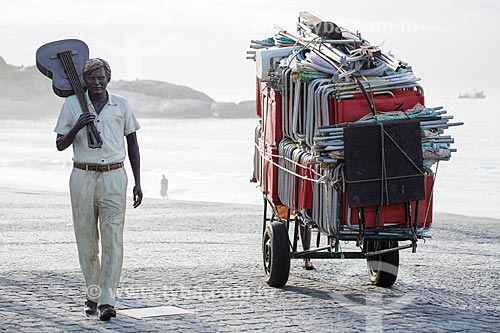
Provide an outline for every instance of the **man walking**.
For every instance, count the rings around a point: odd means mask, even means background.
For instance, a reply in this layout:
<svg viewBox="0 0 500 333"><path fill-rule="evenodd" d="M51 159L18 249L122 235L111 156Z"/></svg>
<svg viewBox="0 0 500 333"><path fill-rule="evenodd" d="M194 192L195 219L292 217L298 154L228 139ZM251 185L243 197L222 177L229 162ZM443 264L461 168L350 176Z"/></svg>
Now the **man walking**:
<svg viewBox="0 0 500 333"><path fill-rule="evenodd" d="M134 209L142 203L142 193L140 179L140 156L136 133L140 126L126 98L109 93L106 88L111 78L110 65L102 59L94 58L85 62L83 75L88 90L86 96L90 112L83 112L75 95L68 97L63 105L54 130L57 134L56 146L60 152L72 145L74 166L70 178L70 191L73 221L80 263L86 286L86 300L84 310L86 314L95 314L99 308L99 320L108 320L117 315L114 308L116 292L120 279L123 257L123 233L126 205L127 176L123 167L126 155L125 142L126 137L129 158L135 182L133 190ZM93 121L104 143L101 148L93 149L88 147L85 126ZM102 257L99 258L99 239L101 239Z"/></svg>
<svg viewBox="0 0 500 333"><path fill-rule="evenodd" d="M160 193L163 199L166 199L168 194L168 179L164 176L166 175L162 174L162 178L160 183L161 187L160 189Z"/></svg>

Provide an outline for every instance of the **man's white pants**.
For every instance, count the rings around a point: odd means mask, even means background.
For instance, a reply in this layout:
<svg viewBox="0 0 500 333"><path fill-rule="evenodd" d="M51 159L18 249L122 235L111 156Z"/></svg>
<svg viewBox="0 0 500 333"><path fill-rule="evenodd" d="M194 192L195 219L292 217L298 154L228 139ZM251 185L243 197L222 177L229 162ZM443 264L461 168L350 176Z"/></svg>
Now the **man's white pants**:
<svg viewBox="0 0 500 333"><path fill-rule="evenodd" d="M123 232L126 204L127 175L123 167L116 170L101 172L83 170L74 168L70 177L70 191L72 207L73 222L81 269L85 279L87 299L91 300L99 304L109 304L114 306L116 293L120 278L123 258ZM99 238L101 238L102 257L100 262L99 253Z"/></svg>

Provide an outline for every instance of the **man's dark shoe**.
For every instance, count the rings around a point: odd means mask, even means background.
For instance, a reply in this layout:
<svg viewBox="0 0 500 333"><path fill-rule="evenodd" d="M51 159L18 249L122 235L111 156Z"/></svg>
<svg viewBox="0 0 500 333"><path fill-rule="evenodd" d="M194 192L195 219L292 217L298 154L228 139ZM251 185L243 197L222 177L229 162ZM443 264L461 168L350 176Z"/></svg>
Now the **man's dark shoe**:
<svg viewBox="0 0 500 333"><path fill-rule="evenodd" d="M89 315L93 315L96 314L97 310L97 303L89 300L86 300L85 304L84 309L85 314Z"/></svg>
<svg viewBox="0 0 500 333"><path fill-rule="evenodd" d="M104 321L109 321L111 317L116 317L116 311L113 306L112 306L108 304L104 304L99 306L99 320Z"/></svg>

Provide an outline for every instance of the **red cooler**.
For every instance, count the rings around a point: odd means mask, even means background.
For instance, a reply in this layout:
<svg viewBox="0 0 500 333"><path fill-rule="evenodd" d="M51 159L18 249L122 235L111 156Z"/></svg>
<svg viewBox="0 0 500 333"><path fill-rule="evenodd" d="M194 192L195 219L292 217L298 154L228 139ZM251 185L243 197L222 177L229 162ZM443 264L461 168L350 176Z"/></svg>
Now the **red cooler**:
<svg viewBox="0 0 500 333"><path fill-rule="evenodd" d="M362 94L356 94L353 98L339 100L332 98L329 99L329 107L330 121L331 125L347 122L353 122L370 113L371 111L367 102ZM424 105L424 97L419 91L412 89L396 89L381 95L374 95L375 101L375 108L377 112L402 111L413 108L418 103Z"/></svg>

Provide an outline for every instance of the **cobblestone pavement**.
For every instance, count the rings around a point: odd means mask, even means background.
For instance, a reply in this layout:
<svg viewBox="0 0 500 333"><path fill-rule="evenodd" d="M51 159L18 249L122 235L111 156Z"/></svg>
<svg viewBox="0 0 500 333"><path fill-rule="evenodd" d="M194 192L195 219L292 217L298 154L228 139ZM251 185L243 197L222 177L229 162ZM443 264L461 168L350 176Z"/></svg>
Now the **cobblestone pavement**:
<svg viewBox="0 0 500 333"><path fill-rule="evenodd" d="M313 260L317 270L307 272L301 268L301 261L294 259L288 285L281 289L271 288L264 283L261 259L261 207L221 204L148 200L137 210L129 209L126 223L124 267L117 305L121 309L168 305L194 311L189 314L140 319L120 315L109 322L100 322L97 318L83 315L83 286L70 219L69 197L64 194L30 193L2 189L0 215L0 332L167 332L171 331L202 332L262 331L277 332L360 332L452 332L465 331L498 332L500 328L500 245L500 221L440 214L435 216L433 238L425 244L420 243L416 255L407 250L401 251L400 274L393 288L385 289L372 286L368 283L365 260Z"/></svg>

